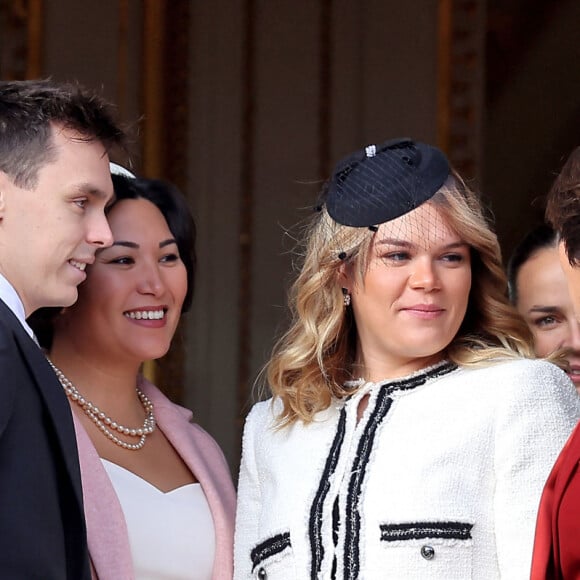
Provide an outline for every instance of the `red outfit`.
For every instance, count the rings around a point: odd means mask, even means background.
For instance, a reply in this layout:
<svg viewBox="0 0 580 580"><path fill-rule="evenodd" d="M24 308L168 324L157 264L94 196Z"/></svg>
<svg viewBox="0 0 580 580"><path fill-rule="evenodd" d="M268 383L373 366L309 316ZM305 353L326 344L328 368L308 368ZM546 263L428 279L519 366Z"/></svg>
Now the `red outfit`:
<svg viewBox="0 0 580 580"><path fill-rule="evenodd" d="M580 579L580 477L578 466L580 459L580 422L568 440L556 462L545 486L539 508L532 564L531 580L565 580Z"/></svg>

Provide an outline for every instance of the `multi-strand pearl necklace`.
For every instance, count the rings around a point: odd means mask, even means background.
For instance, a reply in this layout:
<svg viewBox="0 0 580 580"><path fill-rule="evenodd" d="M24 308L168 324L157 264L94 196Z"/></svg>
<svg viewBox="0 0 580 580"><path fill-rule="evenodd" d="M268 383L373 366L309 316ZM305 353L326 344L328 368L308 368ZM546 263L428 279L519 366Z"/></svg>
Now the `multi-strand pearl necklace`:
<svg viewBox="0 0 580 580"><path fill-rule="evenodd" d="M70 399L81 407L86 414L91 419L104 435L114 443L123 448L129 450L139 450L144 446L147 436L154 431L156 424L153 404L147 396L138 388L135 389L146 413L146 417L142 427L134 429L123 426L108 416L95 405L82 396L74 385L64 374L61 370L54 365L49 358L48 362L56 374L65 392ZM113 431L113 430L126 436L131 437L140 437L137 443L128 443L119 438Z"/></svg>

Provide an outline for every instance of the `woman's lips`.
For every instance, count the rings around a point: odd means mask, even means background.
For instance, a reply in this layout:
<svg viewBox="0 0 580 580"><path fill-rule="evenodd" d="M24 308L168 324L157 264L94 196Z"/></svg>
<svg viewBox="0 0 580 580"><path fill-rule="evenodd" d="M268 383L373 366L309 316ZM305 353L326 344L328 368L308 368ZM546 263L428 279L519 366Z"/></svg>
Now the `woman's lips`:
<svg viewBox="0 0 580 580"><path fill-rule="evenodd" d="M445 309L441 307L436 305L426 304L418 304L402 308L401 310L408 313L410 315L419 318L429 320L434 319L442 315L445 311Z"/></svg>

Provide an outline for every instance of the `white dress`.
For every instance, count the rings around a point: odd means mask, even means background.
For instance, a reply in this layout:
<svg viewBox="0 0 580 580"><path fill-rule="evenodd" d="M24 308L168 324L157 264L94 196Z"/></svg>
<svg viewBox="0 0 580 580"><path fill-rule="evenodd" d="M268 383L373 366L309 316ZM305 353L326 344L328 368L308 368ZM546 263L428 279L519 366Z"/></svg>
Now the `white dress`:
<svg viewBox="0 0 580 580"><path fill-rule="evenodd" d="M214 525L208 503L200 484L189 484L165 493L130 471L105 459L101 460L110 478L123 510L127 526L136 580L209 580L212 575L215 547Z"/></svg>

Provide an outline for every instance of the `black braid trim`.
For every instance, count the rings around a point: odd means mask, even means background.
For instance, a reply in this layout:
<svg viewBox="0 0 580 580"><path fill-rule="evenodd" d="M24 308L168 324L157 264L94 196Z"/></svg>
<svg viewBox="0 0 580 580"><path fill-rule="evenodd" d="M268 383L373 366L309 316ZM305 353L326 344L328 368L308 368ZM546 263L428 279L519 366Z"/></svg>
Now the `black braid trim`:
<svg viewBox="0 0 580 580"><path fill-rule="evenodd" d="M341 411L336 433L321 477L319 486L310 509L309 526L309 538L312 557L311 564L311 579L316 579L321 567L324 556L324 551L321 532L324 501L330 489L330 478L334 472L340 456L341 447L344 439L346 426L346 410L344 407Z"/></svg>
<svg viewBox="0 0 580 580"><path fill-rule="evenodd" d="M285 550L286 548L291 547L290 535L289 531L284 533L278 534L262 542L252 549L250 556L253 564L253 570L262 562L266 559Z"/></svg>
<svg viewBox="0 0 580 580"><path fill-rule="evenodd" d="M447 522L421 522L394 524L384 524L380 525L381 535L381 541L391 542L395 541L415 539L435 538L465 540L472 539L471 530L474 524L453 521Z"/></svg>
<svg viewBox="0 0 580 580"><path fill-rule="evenodd" d="M378 393L376 405L369 419L359 442L355 459L352 468L352 474L349 484L346 508L345 527L345 546L343 580L354 580L358 578L360 565L359 557L360 516L358 505L362 486L366 472L366 468L372 448L377 429L392 405L392 400L388 395L388 391L384 388Z"/></svg>
<svg viewBox="0 0 580 580"><path fill-rule="evenodd" d="M406 391L423 385L428 381L448 374L454 371L458 368L458 365L452 362L444 361L444 362L427 370L426 371L404 379L392 381L384 384L382 388L386 388L389 395L397 391Z"/></svg>

